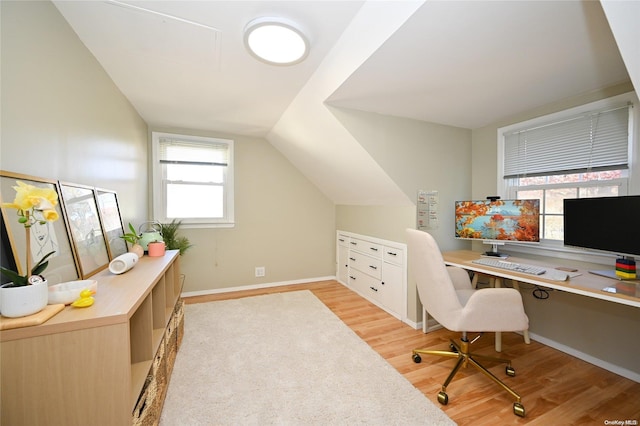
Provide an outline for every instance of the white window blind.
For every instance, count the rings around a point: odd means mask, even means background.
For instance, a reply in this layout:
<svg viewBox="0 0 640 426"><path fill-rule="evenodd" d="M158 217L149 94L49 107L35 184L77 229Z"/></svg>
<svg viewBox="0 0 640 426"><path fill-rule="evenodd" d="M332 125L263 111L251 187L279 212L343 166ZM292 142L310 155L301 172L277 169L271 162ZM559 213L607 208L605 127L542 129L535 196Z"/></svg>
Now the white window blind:
<svg viewBox="0 0 640 426"><path fill-rule="evenodd" d="M504 178L528 177L598 171L628 168L629 137L628 130L630 105L625 105L620 107L586 113L575 117L530 128L516 130L505 134L504 156Z"/></svg>
<svg viewBox="0 0 640 426"><path fill-rule="evenodd" d="M189 141L179 140L167 138L159 138L159 159L161 163L168 164L173 164L221 166L228 166L228 153L229 151L228 144L207 142Z"/></svg>

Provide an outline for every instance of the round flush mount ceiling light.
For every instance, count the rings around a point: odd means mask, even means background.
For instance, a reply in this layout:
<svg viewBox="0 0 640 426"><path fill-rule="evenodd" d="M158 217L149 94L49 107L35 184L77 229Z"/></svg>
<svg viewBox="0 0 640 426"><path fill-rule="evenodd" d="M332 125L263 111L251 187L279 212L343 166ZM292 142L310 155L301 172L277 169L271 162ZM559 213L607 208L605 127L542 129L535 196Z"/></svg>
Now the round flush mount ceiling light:
<svg viewBox="0 0 640 426"><path fill-rule="evenodd" d="M264 62L274 65L292 65L300 62L305 59L309 51L309 44L303 33L297 28L295 24L285 19L268 17L270 18L258 18L252 21L245 27L244 38L245 45L250 53L258 59Z"/></svg>

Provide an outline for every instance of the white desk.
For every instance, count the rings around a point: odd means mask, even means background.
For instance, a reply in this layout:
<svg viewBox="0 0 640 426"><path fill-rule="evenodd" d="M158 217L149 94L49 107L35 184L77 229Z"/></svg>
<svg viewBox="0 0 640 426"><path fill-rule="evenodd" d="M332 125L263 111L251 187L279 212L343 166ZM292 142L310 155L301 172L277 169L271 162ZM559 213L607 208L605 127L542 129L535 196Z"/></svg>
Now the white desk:
<svg viewBox="0 0 640 426"><path fill-rule="evenodd" d="M622 281L593 274L586 269L578 269L578 275L565 281L556 281L545 279L543 274L538 276L476 264L472 262L480 257L480 253L469 250L461 250L442 253L446 265L457 266L469 270L493 276L532 284L537 286L549 288L636 307L640 307L640 280L628 280ZM513 256L506 259L511 262L542 266L548 269L569 265L570 261L559 262L553 258L542 260L533 260ZM602 289L612 287L617 288L618 293L610 293Z"/></svg>
<svg viewBox="0 0 640 426"><path fill-rule="evenodd" d="M468 250L443 252L444 261L447 265L460 267L469 270L498 278L511 280L515 283L522 282L566 292L609 301L640 308L640 280L628 280L622 281L593 274L587 269L579 269L574 274L580 274L565 281L557 281L545 279L543 275L533 275L506 270L473 263L473 261L481 257L481 253ZM527 259L513 256L506 259L511 262L533 265L538 265L550 269L560 266L568 266L571 261L564 261L560 263L555 258L546 258L542 260ZM496 332L495 350L501 352L501 334ZM428 314L423 311L423 331L427 331ZM616 293L604 291L606 287L615 289ZM525 332L525 339L528 344L528 336Z"/></svg>

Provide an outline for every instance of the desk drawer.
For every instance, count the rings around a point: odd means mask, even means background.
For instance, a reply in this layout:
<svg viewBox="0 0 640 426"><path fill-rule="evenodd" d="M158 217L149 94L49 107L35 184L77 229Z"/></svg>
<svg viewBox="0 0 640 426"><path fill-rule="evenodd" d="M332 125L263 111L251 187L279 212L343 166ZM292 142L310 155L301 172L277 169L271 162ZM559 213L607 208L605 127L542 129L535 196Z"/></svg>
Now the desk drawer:
<svg viewBox="0 0 640 426"><path fill-rule="evenodd" d="M373 243L368 241L355 238L351 238L350 244L351 250L356 250L362 253L378 258L382 258L383 250L383 246L379 244Z"/></svg>
<svg viewBox="0 0 640 426"><path fill-rule="evenodd" d="M398 265L403 265L404 261L404 250L391 247L384 247L384 251L383 256L384 261Z"/></svg>
<svg viewBox="0 0 640 426"><path fill-rule="evenodd" d="M382 263L381 259L377 259L351 250L349 257L350 263L350 268L357 270L373 277L377 279L381 279L382 267Z"/></svg>

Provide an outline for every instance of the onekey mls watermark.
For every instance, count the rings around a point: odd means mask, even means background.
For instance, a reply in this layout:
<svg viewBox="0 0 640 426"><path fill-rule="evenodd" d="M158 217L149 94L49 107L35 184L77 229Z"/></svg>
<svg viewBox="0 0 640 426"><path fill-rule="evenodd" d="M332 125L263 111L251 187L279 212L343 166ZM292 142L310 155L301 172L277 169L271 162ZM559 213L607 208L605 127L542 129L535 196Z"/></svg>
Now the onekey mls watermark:
<svg viewBox="0 0 640 426"><path fill-rule="evenodd" d="M604 425L611 426L637 426L638 424L638 420L636 419L628 419L626 420L606 420L604 421Z"/></svg>

